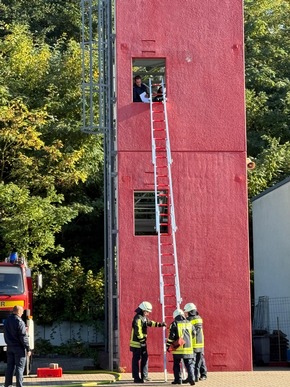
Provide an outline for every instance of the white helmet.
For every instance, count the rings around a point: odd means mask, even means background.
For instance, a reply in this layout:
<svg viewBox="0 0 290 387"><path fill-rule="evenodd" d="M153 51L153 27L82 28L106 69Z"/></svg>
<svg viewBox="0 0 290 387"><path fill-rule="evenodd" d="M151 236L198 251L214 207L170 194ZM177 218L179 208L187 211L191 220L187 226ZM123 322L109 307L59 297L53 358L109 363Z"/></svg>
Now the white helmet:
<svg viewBox="0 0 290 387"><path fill-rule="evenodd" d="M139 305L139 307L140 309L147 312L152 312L152 304L150 302L144 301Z"/></svg>
<svg viewBox="0 0 290 387"><path fill-rule="evenodd" d="M173 316L174 320L177 316L184 316L184 311L183 313L182 309L177 309L173 312Z"/></svg>
<svg viewBox="0 0 290 387"><path fill-rule="evenodd" d="M184 307L184 312L189 312L193 310L196 310L197 308L195 304L191 303L187 303Z"/></svg>

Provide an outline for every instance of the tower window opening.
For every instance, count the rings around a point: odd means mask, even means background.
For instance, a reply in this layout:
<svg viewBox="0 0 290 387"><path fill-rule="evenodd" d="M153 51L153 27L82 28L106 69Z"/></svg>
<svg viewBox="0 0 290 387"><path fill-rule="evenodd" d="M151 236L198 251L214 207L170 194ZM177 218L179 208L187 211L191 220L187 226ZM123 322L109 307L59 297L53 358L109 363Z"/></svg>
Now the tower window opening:
<svg viewBox="0 0 290 387"><path fill-rule="evenodd" d="M156 226L156 220L155 197L155 191L134 191L134 212L135 234L136 236L147 235L157 235ZM168 198L167 191L159 191L158 194L158 201L160 216L159 225L160 223L160 233L168 233L168 206L167 208Z"/></svg>
<svg viewBox="0 0 290 387"><path fill-rule="evenodd" d="M165 87L165 75L166 71L165 60L164 58L134 58L132 62L132 75L133 89L136 81L142 84L143 89L141 90L146 93L143 98L139 99L136 95L133 90L133 102L148 102L145 98L149 98L149 79L151 79L152 85L152 93L153 97L158 96L162 80L163 80Z"/></svg>

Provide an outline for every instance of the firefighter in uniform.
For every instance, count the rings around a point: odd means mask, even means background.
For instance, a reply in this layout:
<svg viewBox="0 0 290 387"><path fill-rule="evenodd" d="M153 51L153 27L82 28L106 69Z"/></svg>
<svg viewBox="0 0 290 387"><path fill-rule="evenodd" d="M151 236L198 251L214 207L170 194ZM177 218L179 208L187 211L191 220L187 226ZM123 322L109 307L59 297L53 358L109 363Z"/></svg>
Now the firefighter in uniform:
<svg viewBox="0 0 290 387"><path fill-rule="evenodd" d="M188 303L184 306L184 310L187 320L191 322L194 326L196 331L196 335L193 339L192 343L194 351L196 355L195 370L195 381L202 380L207 380L207 371L204 354L204 344L203 325L203 321L197 310L196 304L192 303Z"/></svg>
<svg viewBox="0 0 290 387"><path fill-rule="evenodd" d="M173 314L174 320L170 326L169 331L169 335L166 343L167 351L170 352L173 345L172 353L174 362L173 366L174 380L171 384L182 384L182 376L180 368L181 364L181 360L183 360L185 366L188 374L188 381L191 385L195 385L194 376L194 372L195 360L193 352L192 343L193 338L195 335L195 330L194 326L190 322L185 319L184 312L180 309L176 309ZM181 338L184 339L182 343L178 342Z"/></svg>
<svg viewBox="0 0 290 387"><path fill-rule="evenodd" d="M166 323L162 322L158 322L152 321L148 318L149 313L152 312L152 304L144 300L135 311L136 314L132 322L132 326L130 342L130 350L132 353L132 375L135 383L144 383L144 381L149 381L148 374L148 356L146 340L147 340L147 327L166 327ZM141 378L139 375L139 367L140 369ZM140 368L139 366L140 359L141 360Z"/></svg>

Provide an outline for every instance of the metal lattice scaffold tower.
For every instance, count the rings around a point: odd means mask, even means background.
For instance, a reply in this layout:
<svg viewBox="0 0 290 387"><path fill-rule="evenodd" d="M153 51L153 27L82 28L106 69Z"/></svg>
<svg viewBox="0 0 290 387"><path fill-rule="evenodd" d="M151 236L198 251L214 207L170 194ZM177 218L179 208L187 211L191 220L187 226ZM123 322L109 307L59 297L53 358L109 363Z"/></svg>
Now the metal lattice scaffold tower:
<svg viewBox="0 0 290 387"><path fill-rule="evenodd" d="M82 20L82 102L83 106L82 129L85 133L103 135L104 161L104 182L105 254L105 301L106 331L105 335L106 343L105 349L108 356L108 368L112 370L119 364L118 353L118 319L117 312L118 308L117 289L117 217L116 204L117 194L116 190L117 168L116 130L115 123L115 46L114 23L114 0L81 0Z"/></svg>

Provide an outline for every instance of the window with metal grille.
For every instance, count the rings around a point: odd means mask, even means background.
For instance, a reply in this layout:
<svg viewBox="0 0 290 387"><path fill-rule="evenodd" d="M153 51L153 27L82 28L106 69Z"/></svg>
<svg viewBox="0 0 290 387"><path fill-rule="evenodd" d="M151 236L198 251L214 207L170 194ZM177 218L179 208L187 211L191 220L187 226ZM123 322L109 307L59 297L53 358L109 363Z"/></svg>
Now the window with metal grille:
<svg viewBox="0 0 290 387"><path fill-rule="evenodd" d="M134 191L134 209L135 231L135 235L156 235L156 223L155 216L156 218L155 203L155 195L154 191ZM162 207L160 210L160 213L167 214L167 195L163 194L159 196L159 202ZM160 229L161 233L168 233L168 217L160 216Z"/></svg>

